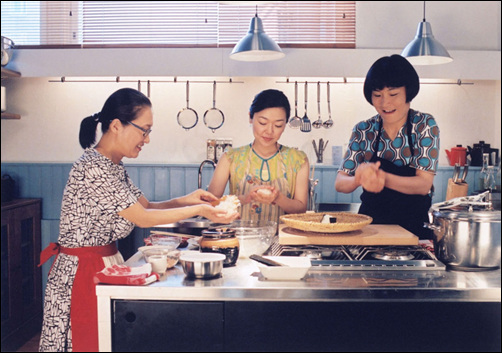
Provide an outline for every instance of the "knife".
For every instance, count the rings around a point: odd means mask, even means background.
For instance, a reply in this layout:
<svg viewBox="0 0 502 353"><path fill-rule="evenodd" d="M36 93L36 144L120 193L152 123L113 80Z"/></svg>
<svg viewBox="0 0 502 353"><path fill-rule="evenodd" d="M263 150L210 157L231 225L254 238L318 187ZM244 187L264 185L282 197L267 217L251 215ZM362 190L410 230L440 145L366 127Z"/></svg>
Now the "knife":
<svg viewBox="0 0 502 353"><path fill-rule="evenodd" d="M250 255L249 258L256 261L266 265L269 266L287 266L278 262L268 259L256 254L252 254L254 255Z"/></svg>

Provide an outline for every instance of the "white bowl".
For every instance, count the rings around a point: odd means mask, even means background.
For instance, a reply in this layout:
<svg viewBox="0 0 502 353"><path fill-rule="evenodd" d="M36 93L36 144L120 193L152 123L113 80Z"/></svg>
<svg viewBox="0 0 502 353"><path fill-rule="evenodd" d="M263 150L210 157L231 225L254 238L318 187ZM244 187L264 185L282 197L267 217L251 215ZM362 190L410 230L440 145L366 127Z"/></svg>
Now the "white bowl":
<svg viewBox="0 0 502 353"><path fill-rule="evenodd" d="M300 280L306 275L309 270L311 266L310 259L306 257L270 256L262 256L264 257L285 265L287 266L269 266L256 262L262 274L266 279L271 280L284 280Z"/></svg>

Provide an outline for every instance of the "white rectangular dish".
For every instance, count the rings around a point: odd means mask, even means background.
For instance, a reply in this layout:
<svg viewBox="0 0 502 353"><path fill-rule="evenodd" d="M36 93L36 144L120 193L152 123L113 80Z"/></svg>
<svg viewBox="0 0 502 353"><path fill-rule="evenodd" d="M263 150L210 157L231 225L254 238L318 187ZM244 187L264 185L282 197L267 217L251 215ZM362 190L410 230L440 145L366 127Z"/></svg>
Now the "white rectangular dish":
<svg viewBox="0 0 502 353"><path fill-rule="evenodd" d="M304 257L299 257L277 256L262 256L264 257L285 265L286 266L269 266L259 263L257 263L261 273L268 280L283 281L294 280L301 280L307 273L311 266L310 258Z"/></svg>

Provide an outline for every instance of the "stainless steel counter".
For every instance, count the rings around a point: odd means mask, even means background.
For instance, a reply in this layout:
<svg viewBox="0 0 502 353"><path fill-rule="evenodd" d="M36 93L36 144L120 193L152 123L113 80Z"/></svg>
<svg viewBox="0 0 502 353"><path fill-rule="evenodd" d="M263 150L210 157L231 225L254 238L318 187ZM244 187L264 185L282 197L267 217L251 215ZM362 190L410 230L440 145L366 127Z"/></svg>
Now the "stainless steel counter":
<svg viewBox="0 0 502 353"><path fill-rule="evenodd" d="M448 305L460 305L458 312L466 304L494 306L501 301L501 270L481 272L431 271L310 271L302 281L269 281L262 276L256 263L248 259L239 259L235 267L224 268L221 277L209 280L194 280L186 278L180 264L169 270L158 281L147 286L127 286L97 285L100 351L112 351L112 331L115 301L130 301L148 303L172 303L189 302L196 303L221 302L238 305L243 302L249 302L248 306L261 303L304 303L308 305L326 303L332 305L381 305L419 305L423 307L424 303ZM131 266L138 266L144 264L141 253L137 253L125 263Z"/></svg>
<svg viewBox="0 0 502 353"><path fill-rule="evenodd" d="M222 269L222 277L210 280L190 279L186 278L180 264L169 270L157 282L145 287L98 286L97 294L115 297L137 299L192 300L225 300L317 301L408 301L484 301L501 302L501 270L480 272L431 271L310 271L302 281L269 281L262 276L255 261L247 259L239 259L236 266ZM137 253L125 263L131 266L144 264L141 254Z"/></svg>

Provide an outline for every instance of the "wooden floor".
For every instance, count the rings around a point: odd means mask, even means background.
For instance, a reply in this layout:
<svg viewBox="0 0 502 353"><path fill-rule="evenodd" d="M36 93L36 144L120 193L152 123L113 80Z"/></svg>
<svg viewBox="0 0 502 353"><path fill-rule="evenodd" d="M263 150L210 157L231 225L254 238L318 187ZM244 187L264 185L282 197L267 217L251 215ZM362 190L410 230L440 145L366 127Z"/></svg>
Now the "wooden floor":
<svg viewBox="0 0 502 353"><path fill-rule="evenodd" d="M37 333L34 337L27 342L21 347L15 352L38 352L40 336L40 333Z"/></svg>

